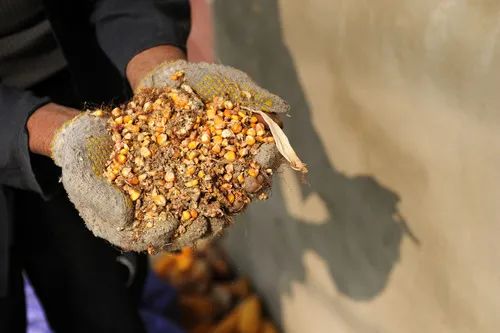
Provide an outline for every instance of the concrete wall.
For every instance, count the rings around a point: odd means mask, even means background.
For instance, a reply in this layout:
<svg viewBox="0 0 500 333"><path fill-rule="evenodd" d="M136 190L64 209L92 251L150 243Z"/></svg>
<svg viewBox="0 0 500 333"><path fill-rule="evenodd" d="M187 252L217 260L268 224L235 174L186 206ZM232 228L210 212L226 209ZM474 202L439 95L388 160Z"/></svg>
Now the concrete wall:
<svg viewBox="0 0 500 333"><path fill-rule="evenodd" d="M216 59L244 70L264 86L286 98L292 104L292 116L284 123L290 138L311 171L305 183L287 170L276 180L272 198L251 208L229 233L225 242L242 272L250 275L267 302L270 311L287 332L419 332L498 332L500 328L500 219L500 2L493 0L280 0L214 0Z"/></svg>

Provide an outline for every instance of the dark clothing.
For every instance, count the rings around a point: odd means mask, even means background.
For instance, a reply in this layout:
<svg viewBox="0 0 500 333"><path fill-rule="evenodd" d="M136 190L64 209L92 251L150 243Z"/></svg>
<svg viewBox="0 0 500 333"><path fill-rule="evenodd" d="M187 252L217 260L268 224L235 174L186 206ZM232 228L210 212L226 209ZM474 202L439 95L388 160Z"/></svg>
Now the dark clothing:
<svg viewBox="0 0 500 333"><path fill-rule="evenodd" d="M146 333L138 309L143 283L146 275L147 257L142 255L136 257L135 270L136 274L131 287L127 287L129 272L126 266L117 261L120 253L105 241L92 235L82 222L72 204L68 200L62 189L49 201L42 200L39 195L32 192L12 189L8 191L15 205L14 223L14 234L16 241L10 252L10 268L9 295L0 299L0 332L16 333L25 331L26 323L22 274L22 269L30 281L44 309L49 324L55 332L82 333L109 333L113 332L126 333Z"/></svg>
<svg viewBox="0 0 500 333"><path fill-rule="evenodd" d="M48 78L66 67L66 60L56 40L50 24L45 13L42 0L0 0L0 76L4 85L21 88L27 88Z"/></svg>
<svg viewBox="0 0 500 333"><path fill-rule="evenodd" d="M113 311L104 299L114 302L124 301L125 294L120 298L121 287L111 266L107 269L113 251L110 245L92 236L67 200L56 178L60 172L48 158L30 154L25 124L30 114L51 100L81 108L88 106L120 101L129 96L130 91L125 79L125 69L129 60L141 51L154 46L167 44L184 48L189 28L189 9L187 0L44 0L44 8L67 62L70 75L64 85L55 89L45 82L26 90L8 86L0 80L0 297L7 293L7 277L11 276L8 297L0 300L0 316L5 315L3 302L17 302L20 267L26 266L28 274L40 274L38 282L31 281L39 294L47 287L51 296L46 295L42 303L50 308L50 298L60 301L62 307L74 307L61 312L62 317L68 315L68 321L95 315L102 319L108 314L100 311ZM81 311L86 302L91 313L82 313L80 317L70 311ZM87 328L86 332L114 332L114 329L104 330ZM41 246L40 252L29 244L30 240ZM67 294L60 297L54 295L60 292ZM79 331L72 328L64 331L73 332ZM100 292L103 296L97 300ZM103 304L96 304L100 299Z"/></svg>

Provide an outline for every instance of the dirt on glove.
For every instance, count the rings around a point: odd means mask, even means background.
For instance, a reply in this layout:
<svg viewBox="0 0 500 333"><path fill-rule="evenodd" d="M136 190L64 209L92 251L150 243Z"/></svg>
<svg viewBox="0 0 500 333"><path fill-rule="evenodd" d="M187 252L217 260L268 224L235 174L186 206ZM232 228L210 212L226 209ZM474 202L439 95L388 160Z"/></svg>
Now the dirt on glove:
<svg viewBox="0 0 500 333"><path fill-rule="evenodd" d="M188 85L181 83L178 88L145 88L135 94L131 101L110 111L108 126L114 144L113 151L106 166L104 175L107 180L127 194L135 205L133 228L138 239L144 230L175 217L180 222L173 239L183 234L187 226L200 216L210 218L234 215L243 209L255 198L263 200L267 198L266 190L270 187L271 176L278 162L266 161L260 163L256 155L268 146L274 146L274 136L256 114L223 96L215 97L205 104ZM250 93L242 91L242 99L252 99ZM183 73L178 72L175 78L181 82Z"/></svg>

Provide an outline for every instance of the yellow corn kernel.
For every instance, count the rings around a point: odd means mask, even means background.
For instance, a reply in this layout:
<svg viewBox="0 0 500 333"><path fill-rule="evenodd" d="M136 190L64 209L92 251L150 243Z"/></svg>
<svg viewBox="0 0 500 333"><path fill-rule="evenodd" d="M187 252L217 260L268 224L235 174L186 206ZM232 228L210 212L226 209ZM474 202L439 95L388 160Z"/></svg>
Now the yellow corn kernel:
<svg viewBox="0 0 500 333"><path fill-rule="evenodd" d="M121 164L124 164L125 163L127 159L126 156L122 154L118 154L116 157L117 162Z"/></svg>
<svg viewBox="0 0 500 333"><path fill-rule="evenodd" d="M194 174L196 171L196 167L192 165L190 166L186 169L186 174L190 176Z"/></svg>
<svg viewBox="0 0 500 333"><path fill-rule="evenodd" d="M245 143L250 146L254 145L256 141L254 137L249 135L247 135L245 139Z"/></svg>
<svg viewBox="0 0 500 333"><path fill-rule="evenodd" d="M256 132L257 136L263 136L265 133L265 128L264 124L260 123L257 123L256 126Z"/></svg>
<svg viewBox="0 0 500 333"><path fill-rule="evenodd" d="M121 114L121 109L117 107L115 108L111 111L112 116L117 117L119 117Z"/></svg>
<svg viewBox="0 0 500 333"><path fill-rule="evenodd" d="M93 112L92 111L92 115L96 117L102 117L104 114L105 113L101 110L97 110Z"/></svg>
<svg viewBox="0 0 500 333"><path fill-rule="evenodd" d="M252 168L248 170L248 174L252 177L257 177L259 173L259 170Z"/></svg>
<svg viewBox="0 0 500 333"><path fill-rule="evenodd" d="M204 178L206 174L205 173L203 170L200 170L197 175L198 175L199 178Z"/></svg>
<svg viewBox="0 0 500 333"><path fill-rule="evenodd" d="M195 151L190 151L187 153L187 157L190 161L191 160L195 159L198 155L199 154Z"/></svg>
<svg viewBox="0 0 500 333"><path fill-rule="evenodd" d="M232 102L228 100L226 102L225 100L223 104L225 108L230 110L233 109L234 106Z"/></svg>
<svg viewBox="0 0 500 333"><path fill-rule="evenodd" d="M247 135L255 137L256 135L256 130L252 128L249 128L246 132Z"/></svg>
<svg viewBox="0 0 500 333"><path fill-rule="evenodd" d="M274 137L270 136L271 137L267 137L266 140L267 143L274 143L275 142Z"/></svg>
<svg viewBox="0 0 500 333"><path fill-rule="evenodd" d="M136 201L139 197L141 193L140 191L134 189L130 189L129 191L129 195L132 201Z"/></svg>
<svg viewBox="0 0 500 333"><path fill-rule="evenodd" d="M173 182L175 179L175 175L172 171L168 171L166 172L164 177L165 181L169 182Z"/></svg>
<svg viewBox="0 0 500 333"><path fill-rule="evenodd" d="M151 151L146 147L141 147L140 150L141 157L142 156L146 158L151 156Z"/></svg>
<svg viewBox="0 0 500 333"><path fill-rule="evenodd" d="M152 198L154 203L159 206L165 206L166 204L166 197L160 194L158 195L153 195Z"/></svg>
<svg viewBox="0 0 500 333"><path fill-rule="evenodd" d="M235 198L234 194L230 193L227 195L227 196L228 201L232 204L233 202L234 204Z"/></svg>
<svg viewBox="0 0 500 333"><path fill-rule="evenodd" d="M187 187L193 187L198 185L199 181L197 179L193 179L193 180L186 182L185 185Z"/></svg>
<svg viewBox="0 0 500 333"><path fill-rule="evenodd" d="M240 184L244 183L245 179L244 175L242 174L244 173L240 173L237 177L237 179Z"/></svg>
<svg viewBox="0 0 500 333"><path fill-rule="evenodd" d="M224 154L224 157L227 161L232 162L236 159L236 156L234 152L233 151L229 151Z"/></svg>
<svg viewBox="0 0 500 333"><path fill-rule="evenodd" d="M213 137L212 140L214 143L215 144L221 144L223 140L223 138L221 136L217 135Z"/></svg>
<svg viewBox="0 0 500 333"><path fill-rule="evenodd" d="M208 120L209 119L213 119L216 115L216 110L212 108L208 108L206 112Z"/></svg>
<svg viewBox="0 0 500 333"><path fill-rule="evenodd" d="M248 155L249 151L247 148L243 148L238 151L238 152L241 157L243 157L247 155Z"/></svg>
<svg viewBox="0 0 500 333"><path fill-rule="evenodd" d="M182 212L181 219L182 221L186 221L190 219L191 217L191 215L189 211L187 210L186 210Z"/></svg>
<svg viewBox="0 0 500 333"><path fill-rule="evenodd" d="M167 135L165 134L160 134L156 136L156 142L160 145L164 145L167 141Z"/></svg>
<svg viewBox="0 0 500 333"><path fill-rule="evenodd" d="M221 152L221 146L217 144L216 144L212 147L211 151L218 154L219 153Z"/></svg>
<svg viewBox="0 0 500 333"><path fill-rule="evenodd" d="M190 141L188 144L188 148L192 150L196 148L198 146L198 142L194 141Z"/></svg>
<svg viewBox="0 0 500 333"><path fill-rule="evenodd" d="M226 126L226 122L221 117L217 116L216 116L214 120L214 125L216 129L222 129Z"/></svg>
<svg viewBox="0 0 500 333"><path fill-rule="evenodd" d="M130 115L125 115L123 118L123 123L127 124L131 124L133 120L133 117Z"/></svg>
<svg viewBox="0 0 500 333"><path fill-rule="evenodd" d="M114 122L115 124L119 125L123 124L123 117L120 116L116 118L115 117Z"/></svg>
<svg viewBox="0 0 500 333"><path fill-rule="evenodd" d="M258 122L258 118L255 116L251 116L250 118L250 122L253 123L257 123Z"/></svg>
<svg viewBox="0 0 500 333"><path fill-rule="evenodd" d="M205 144L210 142L211 137L210 136L210 132L208 131L202 134L200 138L201 142Z"/></svg>
<svg viewBox="0 0 500 333"><path fill-rule="evenodd" d="M236 134L240 133L242 130L242 125L240 123L236 123L231 126L231 128L232 132Z"/></svg>
<svg viewBox="0 0 500 333"><path fill-rule="evenodd" d="M225 109L223 113L224 117L229 118L231 117L232 113L232 111L228 109Z"/></svg>

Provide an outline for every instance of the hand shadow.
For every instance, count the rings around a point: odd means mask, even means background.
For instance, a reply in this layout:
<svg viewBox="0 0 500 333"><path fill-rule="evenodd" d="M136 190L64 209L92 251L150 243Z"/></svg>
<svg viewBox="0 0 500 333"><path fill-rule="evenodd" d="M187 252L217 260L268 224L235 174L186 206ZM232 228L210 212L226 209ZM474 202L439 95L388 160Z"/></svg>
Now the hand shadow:
<svg viewBox="0 0 500 333"><path fill-rule="evenodd" d="M404 233L416 241L399 215L397 209L399 198L397 194L379 184L374 178L368 176L348 177L336 170L329 160L322 143L311 122L312 114L297 75L293 61L281 35L279 10L276 0L256 0L248 1L214 0L216 36L216 52L221 62L243 70L264 87L286 99L291 105L292 118L285 121L285 129L299 156L309 165L308 184L301 185L301 195L304 200L315 191L325 204L329 213L328 222L317 225L308 224L289 214L283 198L280 182L275 180L271 199L248 210L243 222L237 223L228 233L225 243L240 268L252 277L260 292L264 295L273 314L280 315L280 297L283 292L290 292L290 284L294 281L305 281L306 275L303 260L304 251L311 250L316 252L327 265L328 271L339 292L355 300L370 300L384 289L394 266L400 258L400 246ZM351 109L357 107L346 91L336 97Z"/></svg>

